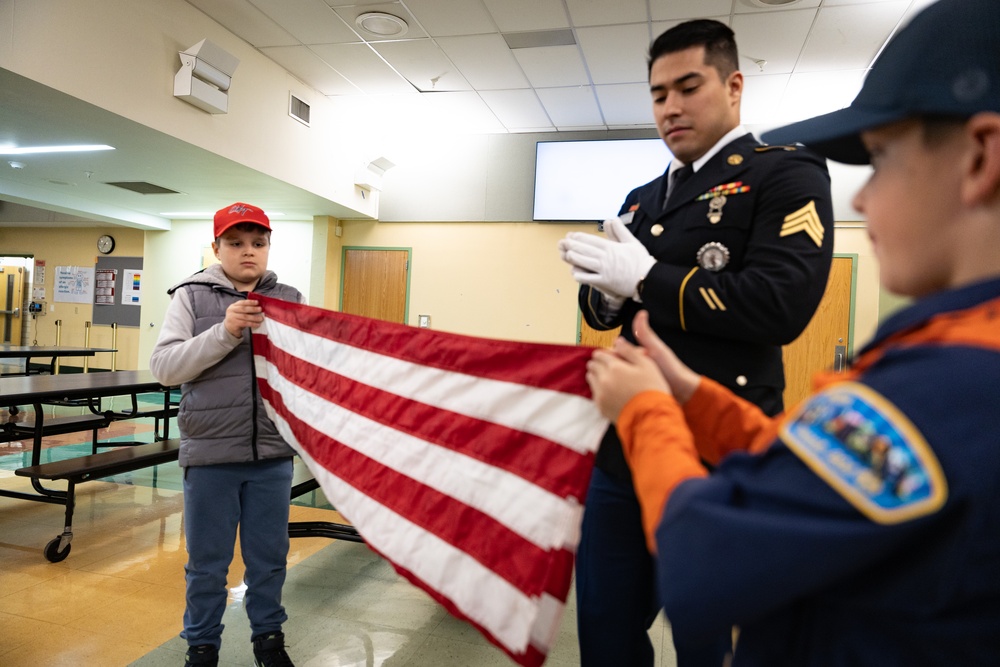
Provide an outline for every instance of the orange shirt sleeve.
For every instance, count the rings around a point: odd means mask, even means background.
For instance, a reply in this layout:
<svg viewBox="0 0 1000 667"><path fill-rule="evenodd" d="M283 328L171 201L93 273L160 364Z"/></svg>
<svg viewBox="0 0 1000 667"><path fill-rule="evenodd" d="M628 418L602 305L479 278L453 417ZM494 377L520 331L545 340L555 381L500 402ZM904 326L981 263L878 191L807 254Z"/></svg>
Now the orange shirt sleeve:
<svg viewBox="0 0 1000 667"><path fill-rule="evenodd" d="M728 389L711 379L703 377L696 391L683 407L683 414L693 435L699 455L710 464L717 465L730 453L737 451L759 452L765 450L776 438L780 420L766 415L756 405L737 396Z"/></svg>
<svg viewBox="0 0 1000 667"><path fill-rule="evenodd" d="M655 533L669 496L677 485L690 478L707 476L707 471L701 462L680 406L672 395L657 391L645 391L632 398L619 415L616 425L626 459L631 469L635 491L640 504L643 527L650 552L655 554Z"/></svg>

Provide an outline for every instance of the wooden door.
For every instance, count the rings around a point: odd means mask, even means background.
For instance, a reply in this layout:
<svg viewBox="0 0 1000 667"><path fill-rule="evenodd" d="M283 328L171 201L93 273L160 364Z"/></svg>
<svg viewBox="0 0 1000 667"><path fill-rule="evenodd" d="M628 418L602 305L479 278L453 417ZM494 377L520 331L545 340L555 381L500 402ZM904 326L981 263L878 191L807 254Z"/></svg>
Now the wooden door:
<svg viewBox="0 0 1000 667"><path fill-rule="evenodd" d="M345 248L344 254L341 305L342 312L403 324L407 323L409 249L357 249Z"/></svg>
<svg viewBox="0 0 1000 667"><path fill-rule="evenodd" d="M22 338L22 325L24 269L20 266L0 265L0 343L6 343L20 346Z"/></svg>
<svg viewBox="0 0 1000 667"><path fill-rule="evenodd" d="M853 257L834 257L824 296L813 318L798 339L783 348L786 385L784 397L786 411L811 392L811 379L816 372L844 366L850 348L850 330L854 261Z"/></svg>

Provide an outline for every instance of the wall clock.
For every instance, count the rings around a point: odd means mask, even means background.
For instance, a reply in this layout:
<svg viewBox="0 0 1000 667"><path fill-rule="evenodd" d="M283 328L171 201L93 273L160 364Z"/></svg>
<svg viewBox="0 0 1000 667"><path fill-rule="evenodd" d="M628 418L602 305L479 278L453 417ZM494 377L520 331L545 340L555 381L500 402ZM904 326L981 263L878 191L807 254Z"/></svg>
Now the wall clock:
<svg viewBox="0 0 1000 667"><path fill-rule="evenodd" d="M103 235L98 238L97 247L100 253L105 254L111 253L115 247L115 241L113 237L109 235Z"/></svg>

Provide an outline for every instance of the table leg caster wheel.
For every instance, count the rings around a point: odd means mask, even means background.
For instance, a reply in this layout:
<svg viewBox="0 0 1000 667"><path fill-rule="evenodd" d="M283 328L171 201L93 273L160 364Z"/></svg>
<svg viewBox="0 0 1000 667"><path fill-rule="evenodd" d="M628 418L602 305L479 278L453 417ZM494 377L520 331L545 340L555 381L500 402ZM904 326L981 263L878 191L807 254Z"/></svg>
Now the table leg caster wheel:
<svg viewBox="0 0 1000 667"><path fill-rule="evenodd" d="M67 543L64 548L60 551L60 547L63 542L63 537L61 534L49 542L44 549L44 555L47 560L54 563L63 561L70 554L71 548L71 544Z"/></svg>

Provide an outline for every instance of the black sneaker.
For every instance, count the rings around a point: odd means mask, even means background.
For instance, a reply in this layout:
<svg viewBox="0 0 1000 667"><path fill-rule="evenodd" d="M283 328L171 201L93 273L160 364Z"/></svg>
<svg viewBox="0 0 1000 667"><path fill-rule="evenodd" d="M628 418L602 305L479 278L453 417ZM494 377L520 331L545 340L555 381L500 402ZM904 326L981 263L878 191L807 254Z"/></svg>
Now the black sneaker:
<svg viewBox="0 0 1000 667"><path fill-rule="evenodd" d="M212 645L189 646L185 659L185 666L217 667L218 663L218 649Z"/></svg>
<svg viewBox="0 0 1000 667"><path fill-rule="evenodd" d="M284 635L281 631L259 636L253 639L254 667L295 667L284 648Z"/></svg>

